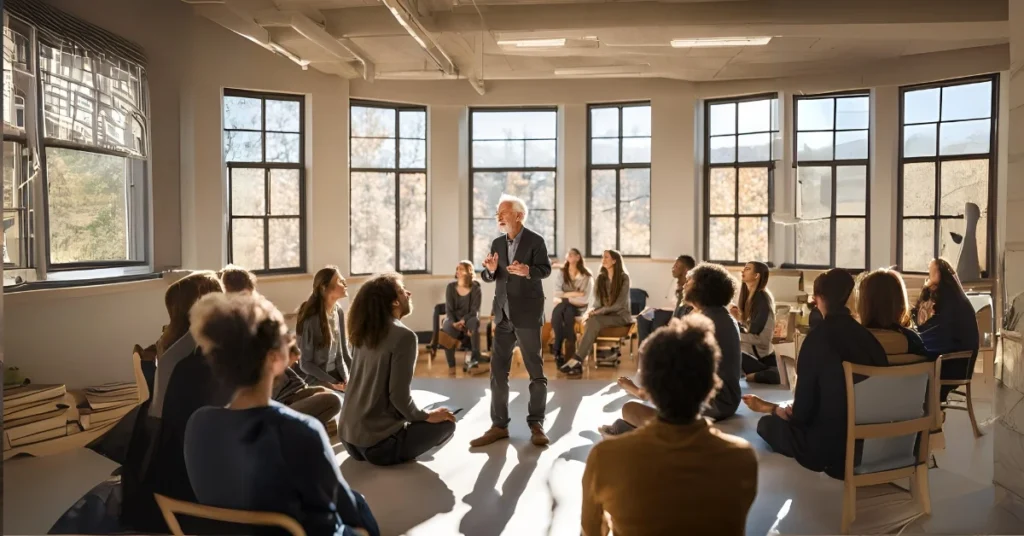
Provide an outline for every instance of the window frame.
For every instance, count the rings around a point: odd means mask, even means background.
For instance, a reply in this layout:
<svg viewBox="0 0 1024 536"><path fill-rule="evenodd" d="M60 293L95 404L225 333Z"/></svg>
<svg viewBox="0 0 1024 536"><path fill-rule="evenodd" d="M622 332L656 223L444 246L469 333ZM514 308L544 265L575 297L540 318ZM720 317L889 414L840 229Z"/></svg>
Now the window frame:
<svg viewBox="0 0 1024 536"><path fill-rule="evenodd" d="M836 267L836 258L837 244L835 238L838 219L863 219L865 223L864 235L865 255L863 267L837 267L847 270L855 271L867 270L870 264L871 196L872 173L871 175L872 128L871 113L873 104L870 90L862 89L807 95L793 95L793 135L792 152L794 175L794 216L799 211L799 175L798 171L800 167L829 167L831 171L831 197L829 243L830 241L830 260L828 265L799 264L799 245L794 233L794 268L825 270ZM865 212L863 216L837 215L837 167L865 166ZM833 110L833 128L829 130L812 130L800 131L799 126L799 101L834 99ZM835 104L835 100L844 97L868 97L869 106L868 129L847 129L841 130L837 128L838 108ZM833 159L829 160L810 160L802 162L798 159L799 147L796 143L800 132L832 132ZM835 158L836 132L852 132L866 130L867 134L867 156L863 159L847 159L839 160Z"/></svg>
<svg viewBox="0 0 1024 536"><path fill-rule="evenodd" d="M552 211L553 235L554 244L547 244L549 258L558 258L558 201L558 187L559 173L558 169L559 159L558 151L559 147L558 129L559 113L559 106L514 106L480 107L469 106L468 111L468 162L469 166L468 181L468 200L469 214L468 237L469 259L476 264L474 253L474 223L476 218L473 211L474 195L474 177L477 172L508 173L513 172L535 172L540 173L549 172L554 174L554 190L555 200L552 209L536 209L542 211ZM554 112L556 120L555 147L555 165L551 167L492 167L480 168L474 166L473 151L473 142L487 140L475 140L473 136L473 121L475 112L494 113L539 112ZM530 213L534 212L534 208L528 207Z"/></svg>
<svg viewBox="0 0 1024 536"><path fill-rule="evenodd" d="M613 170L616 174L615 249L621 252L621 180L622 172L627 169L648 169L649 190L653 183L651 175L653 156L653 126L651 135L647 137L651 144L652 157L647 163L622 163L624 137L622 120L624 108L647 106L653 112L651 100L645 101L632 101L613 103L593 103L587 105L586 154L586 173L585 198L586 208L585 235L586 247L585 256L589 258L600 257L603 253L594 252L592 245L592 193L593 171L598 170ZM596 109L618 109L618 136L613 139L618 139L618 162L614 164L593 164L593 156L592 111ZM648 235L647 254L643 255L621 255L626 258L652 258L653 225L649 225Z"/></svg>
<svg viewBox="0 0 1024 536"><path fill-rule="evenodd" d="M983 279L994 279L994 268L993 264L997 213L996 186L998 171L998 135L1000 72L981 75L949 79L899 87L897 181L896 267L903 273L922 274L927 272L905 270L903 266L904 240L904 219L933 220L933 237L932 258L939 257L941 245L941 224L943 220L961 220L964 216L942 216L941 211L941 169L944 162L988 159L988 206L983 214L987 216L985 266ZM991 81L991 106L990 113L989 152L941 156L941 124L977 120L977 118L942 121L942 88ZM939 88L939 107L936 125L936 148L934 156L909 157L904 156L905 144L905 95L909 92ZM914 163L935 163L935 193L933 214L929 216L904 216L904 167ZM910 123L914 125L931 123Z"/></svg>
<svg viewBox="0 0 1024 536"><path fill-rule="evenodd" d="M225 88L222 95L221 110L222 125L221 132L221 150L226 172L227 229L226 234L226 257L228 264L233 264L233 220L238 219L263 220L264 263L265 269L249 269L256 275L276 275L306 273L307 266L306 167L306 120L304 95ZM270 241L269 222L274 219L296 219L293 215L271 215L271 183L270 174L273 169L299 170L299 266L284 268L270 268ZM261 122L259 131L262 135L261 150L262 162L229 162L224 151L224 135L227 131L256 132L256 130L240 129L228 129L223 126L224 105L222 100L228 97L259 99L261 103ZM299 106L299 162L267 162L266 157L267 144L266 111L266 104L267 100L297 102ZM237 216L233 214L232 201L232 171L237 168L250 169L262 169L264 173L264 216L247 215Z"/></svg>
<svg viewBox="0 0 1024 536"><path fill-rule="evenodd" d="M353 211L351 209L353 173L374 173L393 174L395 183L395 271L402 274L430 274L430 212L429 147L429 118L428 107L424 105L356 99L349 99L348 159L349 163L349 264L352 269L353 247L351 236ZM352 128L351 111L353 107L388 109L395 111L395 168L369 168L352 166ZM401 264L401 177L402 175L423 174L426 178L427 187L424 200L425 220L425 235L427 239L424 268L415 270L403 270ZM424 166L420 168L401 168L401 139L418 140L418 138L402 138L400 134L401 111L422 111L425 117L424 130ZM374 274L351 271L351 276L368 276Z"/></svg>
<svg viewBox="0 0 1024 536"><path fill-rule="evenodd" d="M735 119L736 129L732 136L739 138L739 103L773 99L778 107L778 92L768 92L757 94L704 100L703 137L703 209L703 256L705 260L727 266L744 266L749 260L719 260L710 258L710 222L713 217L732 217L735 223L734 244L734 253L738 258L739 240L739 218L744 217L763 217L767 219L767 257L763 262L772 268L775 264L771 261L774 239L774 225L772 218L774 211L775 140L771 135L783 132L782 116L775 110L779 121L778 130L772 130L769 117L769 161L739 162L739 147L737 142L735 160L730 163L711 163L711 106L721 104L735 103L737 107ZM739 170L744 168L767 168L767 213L751 214L739 214ZM736 177L734 194L735 212L731 214L711 215L710 182L711 169L730 168L736 170ZM743 134L755 134L759 132Z"/></svg>
<svg viewBox="0 0 1024 536"><path fill-rule="evenodd" d="M21 217L21 224L19 228L19 258L23 261L19 264L2 262L4 271L13 271L30 270L35 267L34 256L34 240L32 240L35 211L32 205L33 189L27 178L30 167L31 153L26 136L4 134L3 139L4 144L10 143L23 153L19 157L19 166L16 171L15 181L16 185L26 185L20 188L20 194L12 192L12 199L16 199L18 206L12 207L0 207L4 216L10 211ZM2 229L5 238L3 247L7 249L6 236L6 229Z"/></svg>

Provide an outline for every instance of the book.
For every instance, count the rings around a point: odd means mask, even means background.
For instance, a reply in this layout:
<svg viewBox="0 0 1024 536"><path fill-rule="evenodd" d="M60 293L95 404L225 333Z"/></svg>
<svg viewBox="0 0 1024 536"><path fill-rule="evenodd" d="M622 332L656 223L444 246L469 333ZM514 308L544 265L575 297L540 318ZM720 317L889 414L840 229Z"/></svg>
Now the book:
<svg viewBox="0 0 1024 536"><path fill-rule="evenodd" d="M3 405L5 409L10 408L19 408L37 402L64 396L66 389L65 385L30 384L23 386L8 389L4 389L3 396Z"/></svg>
<svg viewBox="0 0 1024 536"><path fill-rule="evenodd" d="M3 416L4 421L16 420L41 414L54 410L63 402L65 397L60 396L45 400L12 408L4 407Z"/></svg>
<svg viewBox="0 0 1024 536"><path fill-rule="evenodd" d="M66 423L65 425L41 432L32 434L16 439L12 439L10 443L11 448L32 444L68 435L68 429Z"/></svg>
<svg viewBox="0 0 1024 536"><path fill-rule="evenodd" d="M116 396L105 397L97 396L87 393L85 395L88 406L95 410L111 408L137 403L139 398L137 392L130 393Z"/></svg>
<svg viewBox="0 0 1024 536"><path fill-rule="evenodd" d="M96 410L88 408L81 408L79 411L79 422L83 430L87 430L111 421L119 420L135 408L136 404L132 403L124 406L101 410Z"/></svg>
<svg viewBox="0 0 1024 536"><path fill-rule="evenodd" d="M49 412L21 419L9 421L4 423L4 432L13 447L19 439L27 436L51 430L55 428L65 429L67 423L66 416L68 409L68 405L60 404L57 409Z"/></svg>
<svg viewBox="0 0 1024 536"><path fill-rule="evenodd" d="M101 393L118 392L124 390L135 390L137 386L134 382L110 382L97 386L89 387L84 390L89 393L93 393L97 394Z"/></svg>

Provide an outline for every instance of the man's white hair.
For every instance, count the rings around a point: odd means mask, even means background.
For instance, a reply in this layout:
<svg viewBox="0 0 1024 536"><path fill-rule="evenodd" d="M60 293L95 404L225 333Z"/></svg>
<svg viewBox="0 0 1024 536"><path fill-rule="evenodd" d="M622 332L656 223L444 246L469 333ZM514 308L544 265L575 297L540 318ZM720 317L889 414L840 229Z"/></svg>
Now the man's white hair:
<svg viewBox="0 0 1024 536"><path fill-rule="evenodd" d="M523 199L519 197L503 193L498 200L498 207L500 208L501 204L507 202L512 204L512 207L515 212L523 214L522 223L526 223L529 211Z"/></svg>

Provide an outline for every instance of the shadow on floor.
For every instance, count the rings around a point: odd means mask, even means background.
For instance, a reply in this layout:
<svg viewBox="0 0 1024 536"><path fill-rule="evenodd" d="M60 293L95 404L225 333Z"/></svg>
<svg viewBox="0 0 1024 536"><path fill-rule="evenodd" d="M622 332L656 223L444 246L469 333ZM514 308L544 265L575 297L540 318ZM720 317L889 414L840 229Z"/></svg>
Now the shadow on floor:
<svg viewBox="0 0 1024 536"><path fill-rule="evenodd" d="M543 451L529 443L516 446L518 461L505 480L499 492L496 488L502 469L506 464L509 444L502 441L480 450L485 450L488 457L470 493L463 498L463 502L471 506L471 510L462 518L459 531L463 534L478 536L497 536L502 533L515 512L518 502L538 465L538 461Z"/></svg>
<svg viewBox="0 0 1024 536"><path fill-rule="evenodd" d="M378 467L366 462L360 462L348 457L341 465L341 471L353 490L363 494L366 498L380 527L382 534L402 534L439 514L451 512L455 504L454 492L441 480L439 475L422 464L414 462L390 467Z"/></svg>

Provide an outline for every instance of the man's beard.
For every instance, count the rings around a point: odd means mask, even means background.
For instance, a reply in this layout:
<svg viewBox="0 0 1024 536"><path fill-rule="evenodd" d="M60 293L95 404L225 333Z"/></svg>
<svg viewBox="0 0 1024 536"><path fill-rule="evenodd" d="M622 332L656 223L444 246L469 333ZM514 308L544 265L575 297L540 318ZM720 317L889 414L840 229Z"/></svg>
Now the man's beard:
<svg viewBox="0 0 1024 536"><path fill-rule="evenodd" d="M498 229L501 234L508 234L508 228L506 224L500 223L498 225Z"/></svg>

